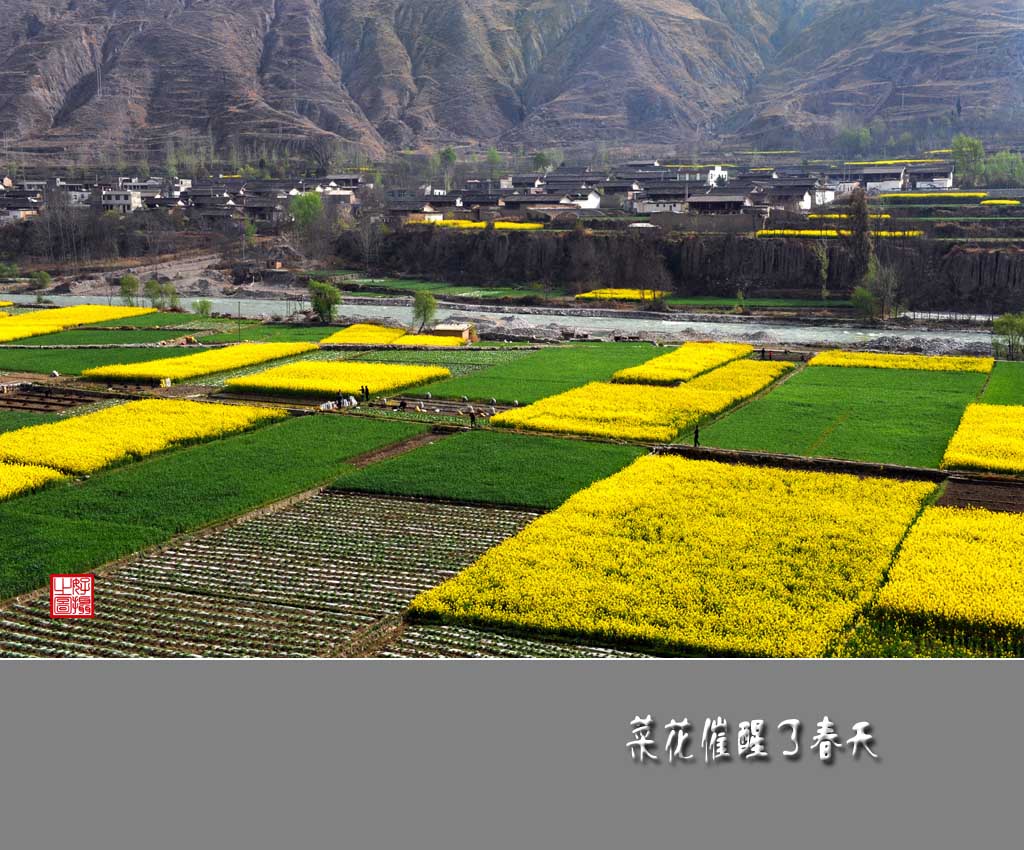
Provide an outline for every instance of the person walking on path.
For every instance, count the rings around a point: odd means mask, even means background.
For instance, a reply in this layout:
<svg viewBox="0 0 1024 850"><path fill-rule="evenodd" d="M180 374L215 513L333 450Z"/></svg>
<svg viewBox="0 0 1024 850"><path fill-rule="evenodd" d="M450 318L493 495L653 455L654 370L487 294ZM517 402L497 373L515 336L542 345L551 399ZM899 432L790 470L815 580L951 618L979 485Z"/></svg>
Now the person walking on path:
<svg viewBox="0 0 1024 850"><path fill-rule="evenodd" d="M696 424L694 434L694 444L693 442L694 447L700 447L699 436L699 425Z"/></svg>

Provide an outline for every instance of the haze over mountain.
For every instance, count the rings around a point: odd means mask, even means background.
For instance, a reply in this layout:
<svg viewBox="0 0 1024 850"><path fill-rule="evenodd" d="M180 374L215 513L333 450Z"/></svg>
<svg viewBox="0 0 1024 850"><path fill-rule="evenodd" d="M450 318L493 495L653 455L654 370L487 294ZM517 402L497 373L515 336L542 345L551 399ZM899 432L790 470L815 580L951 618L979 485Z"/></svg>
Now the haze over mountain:
<svg viewBox="0 0 1024 850"><path fill-rule="evenodd" d="M723 132L766 147L828 140L841 124L867 123L879 115L895 127L949 115L960 97L964 121L997 128L1017 124L1024 108L1024 22L1020 0L674 0L0 0L0 127L9 145L39 154L85 157L104 150L159 150L168 136L186 132L224 146L261 140L297 146L329 133L371 153L452 142L540 147L594 142L674 145L706 141Z"/></svg>

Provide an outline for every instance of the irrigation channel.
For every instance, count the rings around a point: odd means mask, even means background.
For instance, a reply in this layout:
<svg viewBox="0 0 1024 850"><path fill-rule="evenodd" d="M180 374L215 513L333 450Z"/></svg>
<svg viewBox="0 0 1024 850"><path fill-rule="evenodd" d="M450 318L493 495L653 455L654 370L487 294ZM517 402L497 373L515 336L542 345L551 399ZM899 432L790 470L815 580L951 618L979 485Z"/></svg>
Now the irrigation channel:
<svg viewBox="0 0 1024 850"><path fill-rule="evenodd" d="M533 330L540 336L554 337L561 332L607 338L646 335L680 339L701 338L741 341L767 345L862 347L878 341L881 348L890 348L901 343L931 349L930 353L946 353L958 350L977 352L990 348L991 336L988 330L940 329L919 326L871 328L842 324L816 323L808 320L766 319L760 316L744 317L709 315L707 319L694 319L692 314L675 317L659 313L656 318L638 318L634 316L587 315L532 308L502 310L494 305L458 305L440 301L437 320L470 321L492 333L501 333L503 329L518 338ZM404 303L372 304L346 302L339 307L339 321L395 322L407 324L411 317L410 306ZM212 311L246 318L268 318L275 315L285 315L296 303L282 300L213 298ZM98 302L96 296L58 296L49 296L50 303L63 306ZM20 306L34 306L35 295L13 294L2 296Z"/></svg>

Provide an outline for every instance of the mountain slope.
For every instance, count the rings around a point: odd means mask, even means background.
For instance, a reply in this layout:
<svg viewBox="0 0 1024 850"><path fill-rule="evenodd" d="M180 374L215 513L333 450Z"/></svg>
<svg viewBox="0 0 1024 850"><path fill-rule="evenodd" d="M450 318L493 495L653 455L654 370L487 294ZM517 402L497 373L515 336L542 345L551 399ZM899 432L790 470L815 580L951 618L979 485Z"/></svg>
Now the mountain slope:
<svg viewBox="0 0 1024 850"><path fill-rule="evenodd" d="M842 121L866 122L879 115L896 124L946 114L960 95L966 116L996 125L1017 120L1024 98L1024 29L1017 0L974 0L968 14L957 0L426 0L0 0L0 132L25 154L65 159L115 152L159 154L170 137L197 139L221 149L255 143L300 147L319 137L336 137L377 157L387 150L453 141L535 146L602 141L675 144L723 131L761 142L783 142L794 133L825 140Z"/></svg>

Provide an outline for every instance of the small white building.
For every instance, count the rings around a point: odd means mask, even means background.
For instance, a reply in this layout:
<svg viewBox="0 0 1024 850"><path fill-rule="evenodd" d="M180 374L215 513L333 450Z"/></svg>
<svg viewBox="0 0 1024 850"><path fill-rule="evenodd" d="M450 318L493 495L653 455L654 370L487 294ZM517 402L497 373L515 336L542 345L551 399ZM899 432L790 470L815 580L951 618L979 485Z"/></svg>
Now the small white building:
<svg viewBox="0 0 1024 850"><path fill-rule="evenodd" d="M719 165L715 165L709 169L707 181L709 186L715 186L719 184L720 177L725 182L727 182L729 178L729 171Z"/></svg>
<svg viewBox="0 0 1024 850"><path fill-rule="evenodd" d="M102 191L101 204L104 212L112 211L121 214L125 214L144 207L141 192L124 189L112 189Z"/></svg>
<svg viewBox="0 0 1024 850"><path fill-rule="evenodd" d="M948 163L917 164L909 166L907 170L910 188L920 190L948 190L954 188L954 164Z"/></svg>
<svg viewBox="0 0 1024 850"><path fill-rule="evenodd" d="M889 165L887 166L874 166L862 168L856 176L869 194L900 191L904 188L907 174L906 165Z"/></svg>

